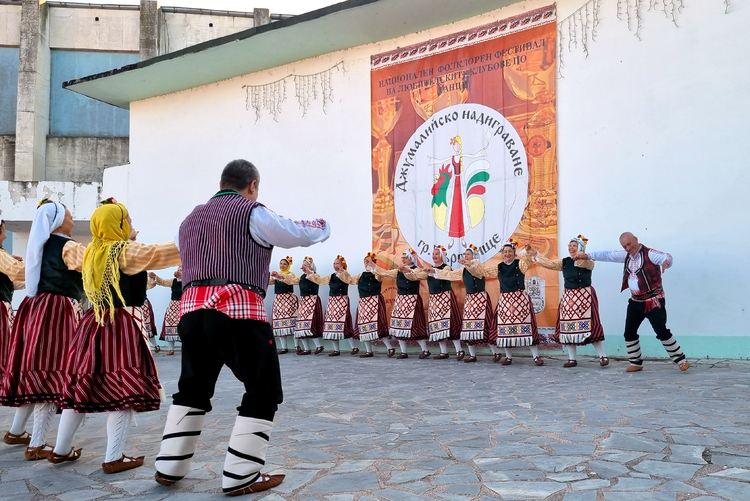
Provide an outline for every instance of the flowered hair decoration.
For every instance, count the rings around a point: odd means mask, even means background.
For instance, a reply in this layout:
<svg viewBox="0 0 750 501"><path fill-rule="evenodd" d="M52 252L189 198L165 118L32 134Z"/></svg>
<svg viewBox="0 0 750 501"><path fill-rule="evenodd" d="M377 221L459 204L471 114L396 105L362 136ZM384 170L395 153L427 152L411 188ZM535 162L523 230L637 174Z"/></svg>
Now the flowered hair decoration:
<svg viewBox="0 0 750 501"><path fill-rule="evenodd" d="M511 238L503 245L505 246L509 246L513 248L514 249L516 249L518 245L518 242L512 238Z"/></svg>
<svg viewBox="0 0 750 501"><path fill-rule="evenodd" d="M579 234L578 236L572 239L571 238L571 242L575 242L578 244L580 253L581 252L585 252L586 247L588 240L587 238Z"/></svg>
<svg viewBox="0 0 750 501"><path fill-rule="evenodd" d="M292 257L288 256L281 258L286 261L287 261L289 265L291 265L293 264L293 260Z"/></svg>
<svg viewBox="0 0 750 501"><path fill-rule="evenodd" d="M54 203L54 202L51 198L45 197L39 201L37 208L38 208L45 204L50 203Z"/></svg>
<svg viewBox="0 0 750 501"><path fill-rule="evenodd" d="M476 245L472 244L469 244L467 248L467 249L472 251L472 252L475 256L478 255L479 251L479 249Z"/></svg>
<svg viewBox="0 0 750 501"><path fill-rule="evenodd" d="M340 261L342 265L342 267L346 270L348 267L346 261L346 260L343 256L339 255L337 255L336 259Z"/></svg>
<svg viewBox="0 0 750 501"><path fill-rule="evenodd" d="M373 252L369 252L366 254L366 258L368 258L372 260L372 261L376 261L377 259L377 255Z"/></svg>
<svg viewBox="0 0 750 501"><path fill-rule="evenodd" d="M305 256L303 260L304 261L310 262L310 263L314 262L312 257L306 256Z"/></svg>
<svg viewBox="0 0 750 501"><path fill-rule="evenodd" d="M117 200L114 197L110 197L106 199L101 201L100 205L118 204Z"/></svg>
<svg viewBox="0 0 750 501"><path fill-rule="evenodd" d="M411 248L404 252L415 258L417 257L417 254L415 250Z"/></svg>

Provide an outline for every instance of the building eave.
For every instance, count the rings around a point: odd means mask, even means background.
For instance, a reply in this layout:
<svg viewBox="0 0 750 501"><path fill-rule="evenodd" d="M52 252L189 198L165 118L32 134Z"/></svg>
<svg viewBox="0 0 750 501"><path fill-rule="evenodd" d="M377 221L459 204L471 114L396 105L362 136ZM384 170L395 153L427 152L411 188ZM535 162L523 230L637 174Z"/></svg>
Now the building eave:
<svg viewBox="0 0 750 501"><path fill-rule="evenodd" d="M63 88L127 110L132 102L180 91L318 56L328 53L399 37L448 24L504 7L525 0L466 0L459 2L452 0L349 0L320 9L191 46L181 50L101 73L63 82Z"/></svg>

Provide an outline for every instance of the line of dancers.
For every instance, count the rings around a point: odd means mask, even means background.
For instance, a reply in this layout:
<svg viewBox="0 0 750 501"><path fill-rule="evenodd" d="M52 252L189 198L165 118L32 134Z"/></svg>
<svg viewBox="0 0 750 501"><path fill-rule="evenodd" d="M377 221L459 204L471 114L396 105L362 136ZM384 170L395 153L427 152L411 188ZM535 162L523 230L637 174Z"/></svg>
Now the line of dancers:
<svg viewBox="0 0 750 501"><path fill-rule="evenodd" d="M571 257L550 261L529 245L517 253L517 242L511 239L502 246L502 261L498 265L480 264L477 246L469 245L459 263L463 266L453 271L447 263L446 249L439 245L432 253L433 264L420 263L413 249L404 252L398 269L386 270L376 265L376 255L370 252L364 258L364 272L351 276L346 259L339 255L333 262L334 273L322 277L317 274L314 260L310 256L303 258L300 277L291 271L292 257L281 258L278 271L272 272L270 280L276 295L273 303L272 326L282 354L289 353L287 338L292 337L297 355L323 354L322 339L331 340L334 350L328 356L340 356L340 341L347 340L353 356L360 352L354 342L357 337L363 344L365 351L359 357L373 357L372 341L381 340L387 348L387 357L408 358L406 341L416 341L421 348L420 359L431 357L427 342L437 342L440 350L433 359L449 359L449 342L453 345L456 358L467 363L476 362L476 346L485 345L493 352L493 361L506 365L512 364L514 348L529 348L536 366L545 365L537 350L540 338L531 299L525 290L525 273L535 264L563 272L565 288L558 312L554 340L566 346L570 356L564 367L576 367L577 346L592 344L598 353L601 367L610 363L603 346L604 334L600 321L596 293L590 283L594 261L574 259L579 252L585 252L587 240L579 236L570 241L568 248ZM396 279L397 294L390 320L386 317L385 302L380 290L383 278ZM497 306L493 310L486 288L486 277L498 278L500 294ZM466 297L462 314L451 286L453 281L462 281L466 289ZM358 287L359 299L353 326L350 310L348 291L350 285ZM426 323L419 288L422 280L426 280L429 292L428 317ZM320 285L329 285L329 298L324 314L319 295ZM293 285L299 285L300 299L294 295ZM397 341L400 349L398 356L391 340ZM309 340L315 342L315 350L311 352ZM467 344L469 355L465 354L462 343Z"/></svg>

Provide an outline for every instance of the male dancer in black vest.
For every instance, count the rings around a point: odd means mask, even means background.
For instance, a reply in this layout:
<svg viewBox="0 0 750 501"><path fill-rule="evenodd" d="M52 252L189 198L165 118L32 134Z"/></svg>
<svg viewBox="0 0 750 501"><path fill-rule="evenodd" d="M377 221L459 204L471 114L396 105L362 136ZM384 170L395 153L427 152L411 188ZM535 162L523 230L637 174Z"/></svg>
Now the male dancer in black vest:
<svg viewBox="0 0 750 501"><path fill-rule="evenodd" d="M277 215L258 202L259 174L254 165L244 160L234 160L225 167L222 173L218 192L205 204L197 206L181 225L177 240L182 263L183 289L179 330L183 346L181 376L167 418L160 452L156 460L156 482L169 486L187 475L206 413L212 410L210 401L221 369L226 364L246 388L230 439L223 472L223 493L238 495L266 490L280 484L285 475L262 475L260 471L263 466L275 412L282 401L282 390L277 354L271 326L268 322L263 300L269 279L269 267L273 245L287 248L310 245L327 240L331 229L324 219L295 222Z"/></svg>
<svg viewBox="0 0 750 501"><path fill-rule="evenodd" d="M676 339L666 325L667 316L661 274L672 265L673 260L670 254L648 248L640 243L635 235L626 231L619 238L623 251L597 251L586 253L579 252L575 259L588 259L599 261L624 263L623 279L621 291L630 288L631 296L628 302L625 331L624 335L630 363L627 372L636 372L642 370L643 363L639 341L638 329L644 319L648 319L658 338L662 343L674 363L679 365L680 370L686 371L690 366Z"/></svg>

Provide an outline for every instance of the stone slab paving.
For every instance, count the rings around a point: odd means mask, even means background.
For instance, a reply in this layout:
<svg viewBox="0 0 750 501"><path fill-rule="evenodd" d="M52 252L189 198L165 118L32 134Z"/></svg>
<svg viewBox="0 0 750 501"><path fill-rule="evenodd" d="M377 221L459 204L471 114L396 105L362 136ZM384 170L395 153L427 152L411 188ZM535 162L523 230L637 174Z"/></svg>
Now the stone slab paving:
<svg viewBox="0 0 750 501"><path fill-rule="evenodd" d="M564 358L547 358L547 366L535 367L529 358L517 357L511 366L502 367L483 355L474 365L450 360L387 359L381 352L373 358L284 355L280 357L286 399L278 414L264 471L286 473L286 481L272 491L244 497L267 501L479 501L504 500L597 501L750 501L750 361L696 361L686 374L667 361L647 361L643 372L625 374L626 362L613 360L609 368L600 368L595 360L582 359L577 368L563 369ZM58 465L23 460L23 448L0 444L0 500L27 501L76 501L124 499L201 501L227 499L220 491L224 454L243 388L225 370L217 386L213 412L209 413L190 475L170 489L153 482L153 463L158 448L167 408L138 416L125 452L146 457L145 467L113 475L105 475L100 468L106 442L105 415L91 415L80 430L74 446L83 448L83 457L77 462ZM157 364L168 394L175 391L179 370L179 351L177 356L156 355ZM0 430L7 430L14 411L0 407ZM47 441L54 442L54 430Z"/></svg>

